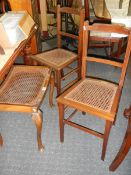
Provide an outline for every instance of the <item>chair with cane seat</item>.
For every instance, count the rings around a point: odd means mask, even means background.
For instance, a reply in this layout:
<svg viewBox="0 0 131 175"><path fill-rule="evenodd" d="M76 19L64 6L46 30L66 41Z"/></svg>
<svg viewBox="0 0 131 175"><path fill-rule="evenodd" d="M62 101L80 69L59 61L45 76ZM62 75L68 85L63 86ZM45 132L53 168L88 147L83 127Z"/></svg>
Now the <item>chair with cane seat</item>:
<svg viewBox="0 0 131 175"><path fill-rule="evenodd" d="M122 52L122 48L123 38L121 37L112 37L112 34L110 33L102 32L98 32L92 31L90 36L90 40L93 42L90 42L90 47L93 48L104 48L105 52L106 55L110 57L114 57L119 58ZM107 8L106 3L105 1L101 1L85 0L85 15L86 19L90 21L90 24L105 23L111 23L111 16ZM91 16L91 11L90 7L91 5L93 10L94 14L95 15ZM89 4L90 1L90 5Z"/></svg>
<svg viewBox="0 0 131 175"><path fill-rule="evenodd" d="M14 112L19 112L28 113L32 115L32 119L34 122L36 126L37 131L37 135L38 149L43 152L44 147L41 140L42 120L43 119L42 115L42 111L40 110L40 106L46 93L51 74L51 69L48 68L43 66L27 66L23 65L19 66L15 65L17 66L12 66L12 67L7 76L3 81L0 86L0 111L7 112L7 111ZM2 146L3 140L2 142L2 137L0 134L0 143Z"/></svg>
<svg viewBox="0 0 131 175"><path fill-rule="evenodd" d="M127 29L122 26L116 25L106 24L88 25L88 22L85 22L83 29L83 39L82 72L82 79L70 88L57 98L59 113L60 138L61 142L65 141L64 140L64 128L65 124L66 124L84 131L103 139L103 143L101 159L104 160L106 152L107 144L112 124L115 122L118 109L124 81L125 76L131 50L131 30ZM91 31L108 32L121 34L128 37L128 41L126 49L125 55L122 60L114 58L108 59L110 58L91 55L89 56L87 51L89 38ZM105 120L105 129L104 133L101 133L83 126L71 120L74 115L76 111L81 111L85 113L93 115ZM118 82L113 81L112 76L110 81L107 81L106 72L104 74L105 79L99 79L98 74L95 78L89 76L86 72L86 65L90 62L96 66L102 64L101 66L111 65L108 68L112 69L112 67L117 67L121 69L120 74L120 78ZM74 108L73 113L68 117L64 115L67 108ZM101 72L104 69L101 67Z"/></svg>
<svg viewBox="0 0 131 175"><path fill-rule="evenodd" d="M80 10L79 8L78 10L73 8L67 7L60 7L60 5L58 5L57 8L57 44L58 48L40 53L31 56L33 60L34 60L43 65L45 65L52 68L55 72L56 85L57 91L57 96L59 95L66 89L80 79L81 73L80 75L81 69L81 42L82 30L82 26L84 22L84 9ZM71 14L80 15L80 16L79 35L72 34L62 30L61 27L61 17L62 13ZM77 54L73 52L66 49L61 48L62 46L62 36L72 38L78 40L78 52ZM61 81L64 80L74 73L77 73L78 76L73 80L71 81L62 88L61 85ZM70 65L69 71L64 75L63 76L63 72L64 68L68 67ZM73 67L70 66L74 61L77 61L77 66ZM70 68L74 68L72 69L70 69Z"/></svg>

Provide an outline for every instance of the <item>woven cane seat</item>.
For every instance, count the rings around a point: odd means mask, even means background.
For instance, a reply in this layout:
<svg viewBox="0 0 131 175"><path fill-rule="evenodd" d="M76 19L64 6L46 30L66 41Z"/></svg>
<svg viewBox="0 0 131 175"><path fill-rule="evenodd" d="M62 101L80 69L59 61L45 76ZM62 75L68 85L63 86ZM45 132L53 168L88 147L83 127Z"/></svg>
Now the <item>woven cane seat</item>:
<svg viewBox="0 0 131 175"><path fill-rule="evenodd" d="M74 102L76 102L92 107L106 112L110 112L118 86L115 84L108 82L107 82L100 80L90 79L86 79L84 80L70 92L65 96L65 98Z"/></svg>
<svg viewBox="0 0 131 175"><path fill-rule="evenodd" d="M91 32L90 36L103 37L111 37L111 33L103 32L91 31Z"/></svg>
<svg viewBox="0 0 131 175"><path fill-rule="evenodd" d="M51 50L49 51L34 55L33 57L32 55L32 58L42 63L44 63L44 64L53 68L57 68L67 65L65 64L69 64L69 62L71 62L77 58L77 54L74 53L70 51L59 48L57 49Z"/></svg>
<svg viewBox="0 0 131 175"><path fill-rule="evenodd" d="M1 85L0 92L0 104L10 104L23 105L34 106L39 104L45 92L47 84L47 79L49 79L50 73L50 69L42 66L41 67L35 66L14 66L7 77L3 84Z"/></svg>

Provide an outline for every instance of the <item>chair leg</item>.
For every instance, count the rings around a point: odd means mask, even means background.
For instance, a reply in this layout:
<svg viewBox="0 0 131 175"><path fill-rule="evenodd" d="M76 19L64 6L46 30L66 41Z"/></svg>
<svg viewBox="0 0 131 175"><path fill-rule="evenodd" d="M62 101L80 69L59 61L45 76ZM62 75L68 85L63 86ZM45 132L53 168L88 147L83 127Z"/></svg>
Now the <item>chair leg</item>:
<svg viewBox="0 0 131 175"><path fill-rule="evenodd" d="M123 142L119 151L117 155L111 164L109 168L110 171L115 171L117 168L121 163L124 159L131 147L131 105L129 108L124 110L124 115L127 119L128 117L128 124L125 136L123 140Z"/></svg>
<svg viewBox="0 0 131 175"><path fill-rule="evenodd" d="M0 146L4 145L3 144L3 139L1 133L0 135Z"/></svg>
<svg viewBox="0 0 131 175"><path fill-rule="evenodd" d="M105 131L104 132L103 142L102 153L101 158L104 162L107 146L108 140L111 128L112 124L112 122L111 121L107 121L106 119Z"/></svg>
<svg viewBox="0 0 131 175"><path fill-rule="evenodd" d="M116 54L116 58L120 58L120 57L122 50L122 38L118 43L118 50Z"/></svg>
<svg viewBox="0 0 131 175"><path fill-rule="evenodd" d="M53 105L53 98L54 90L55 80L55 76L54 71L52 71L50 81L50 86L49 99L49 103L52 108Z"/></svg>
<svg viewBox="0 0 131 175"><path fill-rule="evenodd" d="M59 103L58 102L59 116L59 120L60 134L60 141L63 142L64 142L64 125L63 121L64 117L64 105Z"/></svg>
<svg viewBox="0 0 131 175"><path fill-rule="evenodd" d="M78 78L80 81L81 77L81 70L82 62L80 57L79 56L77 63L77 67L79 68L78 73Z"/></svg>
<svg viewBox="0 0 131 175"><path fill-rule="evenodd" d="M61 93L61 71L60 70L56 70L56 81L57 91L57 95L58 97Z"/></svg>
<svg viewBox="0 0 131 175"><path fill-rule="evenodd" d="M43 144L42 143L41 136L42 126L43 120L42 113L39 109L37 112L32 113L32 119L34 122L36 126L37 132L37 139L38 147L39 151L43 152L44 148Z"/></svg>
<svg viewBox="0 0 131 175"><path fill-rule="evenodd" d="M110 171L115 171L116 169L121 163L124 159L131 147L131 131L129 135L128 131L129 132L128 130L124 138L123 142L119 151L116 157L112 163L111 164L109 168Z"/></svg>

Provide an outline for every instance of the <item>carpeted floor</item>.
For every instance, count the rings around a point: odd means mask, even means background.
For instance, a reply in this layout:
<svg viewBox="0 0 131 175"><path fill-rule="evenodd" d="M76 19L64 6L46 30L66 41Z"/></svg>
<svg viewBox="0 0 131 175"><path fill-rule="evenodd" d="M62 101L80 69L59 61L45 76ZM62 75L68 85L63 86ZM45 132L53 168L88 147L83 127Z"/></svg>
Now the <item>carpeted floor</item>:
<svg viewBox="0 0 131 175"><path fill-rule="evenodd" d="M54 96L54 102L55 106L51 109L48 102L48 91L41 108L43 112L43 118L44 116L43 124L42 139L45 146L45 151L42 153L38 152L37 148L35 127L29 115L21 113L6 113L0 112L0 132L3 136L4 140L4 144L2 148L0 148L0 175L131 175L131 150L123 162L115 172L109 172L109 165L113 160L119 149L123 139L126 130L127 124L127 120L123 116L123 111L125 107L128 107L131 102L131 80L129 76L129 68L126 76L125 83L120 104L117 117L116 125L112 128L109 140L108 145L105 161L101 161L101 152L102 140L91 135L70 127L68 126L65 127L65 138L64 143L60 143L59 138L59 133L58 114L57 105ZM80 114L78 111L76 120L82 120L83 123L85 123L92 128L96 128L99 132L102 128L103 130L104 122L98 118ZM95 74L106 75L114 79L118 76L119 70L117 69L113 69L109 72L108 66L105 70L103 67L95 68L97 67L89 64L89 70Z"/></svg>

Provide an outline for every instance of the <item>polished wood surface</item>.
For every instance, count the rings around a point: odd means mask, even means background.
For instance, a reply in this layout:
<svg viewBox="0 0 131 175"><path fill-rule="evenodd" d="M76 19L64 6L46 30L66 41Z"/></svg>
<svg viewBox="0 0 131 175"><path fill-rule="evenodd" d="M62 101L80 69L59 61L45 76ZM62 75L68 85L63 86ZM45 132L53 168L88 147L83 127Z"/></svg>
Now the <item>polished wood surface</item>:
<svg viewBox="0 0 131 175"><path fill-rule="evenodd" d="M111 164L109 168L110 171L115 171L119 166L125 158L129 151L131 147L131 104L129 108L124 110L124 115L128 120L128 124L125 136L123 140L123 142L119 151L115 158Z"/></svg>

